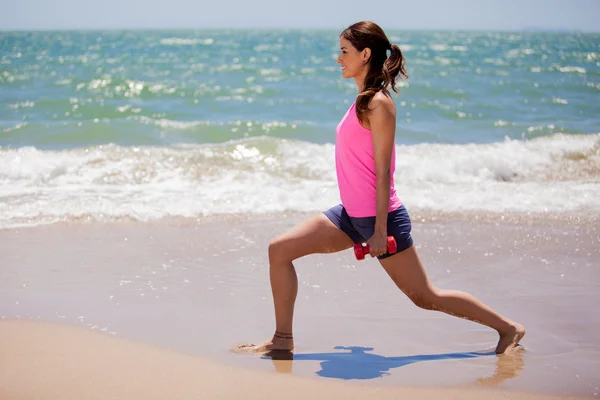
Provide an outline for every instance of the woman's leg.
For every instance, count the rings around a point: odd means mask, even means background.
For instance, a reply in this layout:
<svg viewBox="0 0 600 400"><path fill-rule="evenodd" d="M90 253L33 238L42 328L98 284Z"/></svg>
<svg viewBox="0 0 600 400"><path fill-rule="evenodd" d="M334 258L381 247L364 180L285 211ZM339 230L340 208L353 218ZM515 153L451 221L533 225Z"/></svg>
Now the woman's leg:
<svg viewBox="0 0 600 400"><path fill-rule="evenodd" d="M276 333L272 339L260 345L243 345L238 348L258 352L272 350L289 350L293 349L292 327L294 306L298 289L298 283L293 261L306 255L318 253L331 253L344 250L353 246L354 242L324 214L318 214L298 224L271 242L268 249L270 269L270 278L274 304L276 324Z"/></svg>
<svg viewBox="0 0 600 400"><path fill-rule="evenodd" d="M387 273L398 287L418 306L425 309L441 311L448 314L468 319L493 328L499 333L500 337L496 350L498 354L503 353L507 350L516 346L525 334L525 328L521 325L510 320L500 315L471 295L460 291L438 289L429 282L424 268L414 246L409 249L379 261Z"/></svg>

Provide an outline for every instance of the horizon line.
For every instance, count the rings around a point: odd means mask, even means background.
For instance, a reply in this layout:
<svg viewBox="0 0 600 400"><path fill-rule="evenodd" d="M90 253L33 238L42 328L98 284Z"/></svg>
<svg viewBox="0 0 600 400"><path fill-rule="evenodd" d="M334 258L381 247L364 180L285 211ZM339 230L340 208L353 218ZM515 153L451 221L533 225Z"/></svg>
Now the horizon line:
<svg viewBox="0 0 600 400"><path fill-rule="evenodd" d="M247 30L268 31L335 31L341 28L325 27L241 27L216 26L214 27L108 27L78 28L74 27L68 28L4 28L0 27L0 32L76 32L119 31L197 31L220 30L249 31ZM385 31L426 32L492 32L515 33L600 33L600 30L590 30L569 28L526 27L515 29L491 28L392 28L388 27Z"/></svg>

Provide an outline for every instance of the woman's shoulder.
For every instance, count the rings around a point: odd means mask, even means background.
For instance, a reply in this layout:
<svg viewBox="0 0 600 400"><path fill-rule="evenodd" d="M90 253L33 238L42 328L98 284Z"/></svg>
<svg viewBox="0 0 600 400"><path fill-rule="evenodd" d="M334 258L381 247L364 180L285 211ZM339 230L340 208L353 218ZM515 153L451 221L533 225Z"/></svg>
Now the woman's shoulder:
<svg viewBox="0 0 600 400"><path fill-rule="evenodd" d="M372 111L377 110L377 112L390 113L395 114L395 104L392 97L388 91L379 91L370 99L369 104L369 109Z"/></svg>

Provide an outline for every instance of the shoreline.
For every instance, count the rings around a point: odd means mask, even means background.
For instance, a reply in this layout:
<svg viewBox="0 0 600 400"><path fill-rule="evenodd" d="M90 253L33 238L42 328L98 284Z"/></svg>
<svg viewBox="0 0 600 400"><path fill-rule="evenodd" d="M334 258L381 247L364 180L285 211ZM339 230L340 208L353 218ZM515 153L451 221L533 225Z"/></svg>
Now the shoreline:
<svg viewBox="0 0 600 400"><path fill-rule="evenodd" d="M504 212L492 212L485 210L453 211L440 211L427 209L411 208L409 214L413 223L471 222L478 223L536 224L552 224L556 223L580 225L594 228L600 224L600 214L590 213L584 209L576 212L557 212L553 211L531 212L517 212L508 210ZM208 224L222 222L253 221L290 219L299 221L312 215L326 211L289 211L253 213L242 212L236 213L213 213L205 215L191 216L169 216L146 220L128 216L114 216L104 219L100 219L87 215L47 222L40 222L32 224L28 221L21 224L4 227L0 227L0 231L34 228L47 226L105 224L139 224L180 225L184 226Z"/></svg>

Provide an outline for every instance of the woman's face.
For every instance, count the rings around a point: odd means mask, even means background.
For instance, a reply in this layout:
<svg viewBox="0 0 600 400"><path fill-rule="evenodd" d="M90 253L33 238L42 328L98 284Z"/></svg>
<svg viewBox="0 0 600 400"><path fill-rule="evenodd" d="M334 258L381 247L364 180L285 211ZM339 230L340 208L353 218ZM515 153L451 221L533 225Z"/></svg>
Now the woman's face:
<svg viewBox="0 0 600 400"><path fill-rule="evenodd" d="M351 78L359 76L365 71L368 66L366 62L368 59L367 48L360 52L345 38L341 37L340 40L340 53L337 59L337 63L341 64L342 70L342 76L345 78Z"/></svg>

